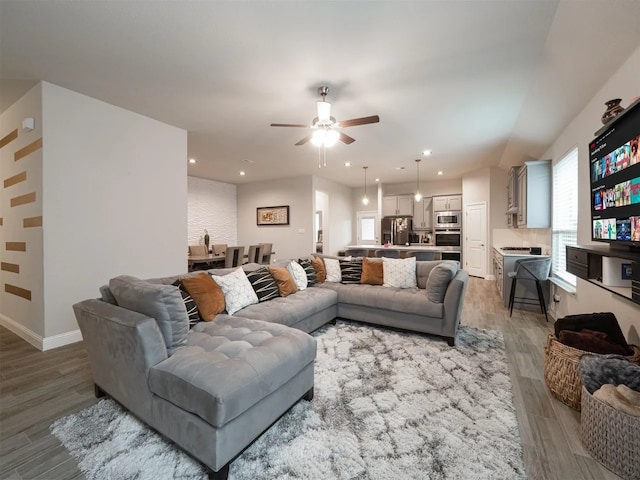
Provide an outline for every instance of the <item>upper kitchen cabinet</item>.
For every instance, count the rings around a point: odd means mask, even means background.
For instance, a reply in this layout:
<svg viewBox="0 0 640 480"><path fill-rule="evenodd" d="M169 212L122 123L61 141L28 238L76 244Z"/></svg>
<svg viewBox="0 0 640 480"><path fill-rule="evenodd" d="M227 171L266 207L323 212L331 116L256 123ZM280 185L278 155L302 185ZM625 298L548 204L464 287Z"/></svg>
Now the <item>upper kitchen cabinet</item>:
<svg viewBox="0 0 640 480"><path fill-rule="evenodd" d="M392 195L383 197L382 206L382 216L388 216L398 215L401 216L413 216L414 212L414 202L413 195L406 194L408 195Z"/></svg>
<svg viewBox="0 0 640 480"><path fill-rule="evenodd" d="M551 225L551 160L545 160L543 161L534 161L526 162L518 171L516 184L517 200L517 228L549 228Z"/></svg>
<svg viewBox="0 0 640 480"><path fill-rule="evenodd" d="M462 195L451 195L449 196L437 196L433 197L433 212L450 211L462 211Z"/></svg>
<svg viewBox="0 0 640 480"><path fill-rule="evenodd" d="M518 174L520 167L512 167L509 171L508 175L507 188L507 213L517 213L518 203L517 192L517 188Z"/></svg>
<svg viewBox="0 0 640 480"><path fill-rule="evenodd" d="M413 230L432 230L432 197L425 197L419 202L415 203L414 207Z"/></svg>

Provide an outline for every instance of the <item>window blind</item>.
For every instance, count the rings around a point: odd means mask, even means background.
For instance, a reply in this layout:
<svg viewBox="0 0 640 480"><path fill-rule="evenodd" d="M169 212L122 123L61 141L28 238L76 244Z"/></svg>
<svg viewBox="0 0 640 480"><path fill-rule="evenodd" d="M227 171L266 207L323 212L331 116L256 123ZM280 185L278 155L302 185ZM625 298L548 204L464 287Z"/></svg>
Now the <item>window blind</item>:
<svg viewBox="0 0 640 480"><path fill-rule="evenodd" d="M577 245L578 194L578 150L575 146L553 166L552 177L553 185L552 214L552 275L574 286L576 285L576 277L566 271L566 245Z"/></svg>

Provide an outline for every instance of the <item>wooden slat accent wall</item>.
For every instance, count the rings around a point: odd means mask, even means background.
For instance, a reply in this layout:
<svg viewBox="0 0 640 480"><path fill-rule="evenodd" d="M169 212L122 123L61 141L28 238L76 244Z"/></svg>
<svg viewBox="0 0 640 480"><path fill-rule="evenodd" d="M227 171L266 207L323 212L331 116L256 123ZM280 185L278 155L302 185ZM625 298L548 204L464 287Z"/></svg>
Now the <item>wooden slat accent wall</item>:
<svg viewBox="0 0 640 480"><path fill-rule="evenodd" d="M2 270L14 273L19 273L20 267L18 264L14 264L5 262L0 262L0 270Z"/></svg>
<svg viewBox="0 0 640 480"><path fill-rule="evenodd" d="M36 227L42 226L42 216L38 216L36 217L24 218L23 221L23 228L27 228Z"/></svg>
<svg viewBox="0 0 640 480"><path fill-rule="evenodd" d="M26 242L6 242L5 247L6 251L19 251L26 252Z"/></svg>
<svg viewBox="0 0 640 480"><path fill-rule="evenodd" d="M39 150L42 146L42 138L39 138L30 144L15 152L14 157L14 161L17 161L35 151Z"/></svg>
<svg viewBox="0 0 640 480"><path fill-rule="evenodd" d="M11 199L11 207L34 202L36 201L36 195L35 191L30 193L26 194L15 197Z"/></svg>
<svg viewBox="0 0 640 480"><path fill-rule="evenodd" d="M26 180L27 178L27 173L28 172L24 171L20 173L4 180L4 188L11 186Z"/></svg>
<svg viewBox="0 0 640 480"><path fill-rule="evenodd" d="M31 291L13 285L7 284L5 282L5 292L13 294L21 297L26 299L30 301L31 299Z"/></svg>
<svg viewBox="0 0 640 480"><path fill-rule="evenodd" d="M0 140L0 148L4 147L6 145L17 138L18 136L18 129L15 129L15 130L11 132L1 139Z"/></svg>

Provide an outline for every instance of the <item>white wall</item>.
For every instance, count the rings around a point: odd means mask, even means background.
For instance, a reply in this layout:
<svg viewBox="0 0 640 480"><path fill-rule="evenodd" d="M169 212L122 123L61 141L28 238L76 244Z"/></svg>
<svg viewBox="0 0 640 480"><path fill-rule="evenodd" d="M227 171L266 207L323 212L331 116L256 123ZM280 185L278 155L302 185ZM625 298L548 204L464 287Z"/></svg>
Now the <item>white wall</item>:
<svg viewBox="0 0 640 480"><path fill-rule="evenodd" d="M238 245L245 245L245 252L250 244L267 243L272 243L275 254L271 260L294 258L306 256L315 251L314 226L315 209L314 204L313 184L311 176L303 176L241 185L237 185L237 225ZM282 206L289 205L290 209L290 224L285 226L256 226L256 208L261 207Z"/></svg>
<svg viewBox="0 0 640 480"><path fill-rule="evenodd" d="M205 229L209 232L210 240L210 245L217 244L237 245L237 190L236 185L188 176L188 206L187 210L188 224L188 245L204 244Z"/></svg>
<svg viewBox="0 0 640 480"><path fill-rule="evenodd" d="M143 278L168 275L186 271L187 205L187 132L183 130L54 85L43 82L43 118L44 124L43 185L45 332L46 337L68 334L78 328L71 307L77 301L98 296L98 287L116 275L129 274Z"/></svg>
<svg viewBox="0 0 640 480"><path fill-rule="evenodd" d="M0 204L0 217L2 221L0 227L0 257L3 267L0 271L0 323L35 344L41 343L45 334L44 317L44 294L42 226L24 228L23 219L42 216L42 148L35 151L15 161L14 153L42 138L42 88L38 84L0 115L0 139L17 129L19 135L0 149ZM36 194L36 201L11 207L11 199L33 192ZM7 285L15 286L30 292L31 300L4 291ZM6 249L6 242L26 242L26 251L12 251ZM23 119L28 117L35 118L35 129L29 132L21 128ZM26 179L6 186L4 182L22 173L26 174ZM18 266L19 272L9 271L9 265Z"/></svg>
<svg viewBox="0 0 640 480"><path fill-rule="evenodd" d="M554 142L544 157L553 159L554 165L568 151L576 145L578 149L578 196L578 244L590 244L590 201L590 179L588 145L597 130L602 127L600 119L606 108L604 102L612 98L623 98L622 106L626 107L632 98L640 95L640 46L625 63L612 75L595 96L573 120ZM561 295L561 301L556 307L556 318L569 314L604 311L612 311L617 317L628 340L634 343L640 343L640 306L609 292L581 279L577 279L577 290L575 295L569 295L558 289L554 289Z"/></svg>
<svg viewBox="0 0 640 480"><path fill-rule="evenodd" d="M327 210L324 214L323 222L325 227L324 233L323 253L331 255L335 255L346 246L355 242L355 223L356 215L354 205L354 193L352 188L331 181L314 175L313 180L313 190L325 193L328 197L328 203ZM372 205L372 210L376 209Z"/></svg>

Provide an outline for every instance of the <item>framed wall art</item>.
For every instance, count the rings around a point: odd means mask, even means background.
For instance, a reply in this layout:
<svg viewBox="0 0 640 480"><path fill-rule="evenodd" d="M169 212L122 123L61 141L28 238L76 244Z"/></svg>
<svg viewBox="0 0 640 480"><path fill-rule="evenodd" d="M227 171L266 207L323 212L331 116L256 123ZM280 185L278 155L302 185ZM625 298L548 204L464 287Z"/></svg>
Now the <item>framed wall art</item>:
<svg viewBox="0 0 640 480"><path fill-rule="evenodd" d="M260 207L257 208L257 226L268 225L289 225L289 205L284 206Z"/></svg>

